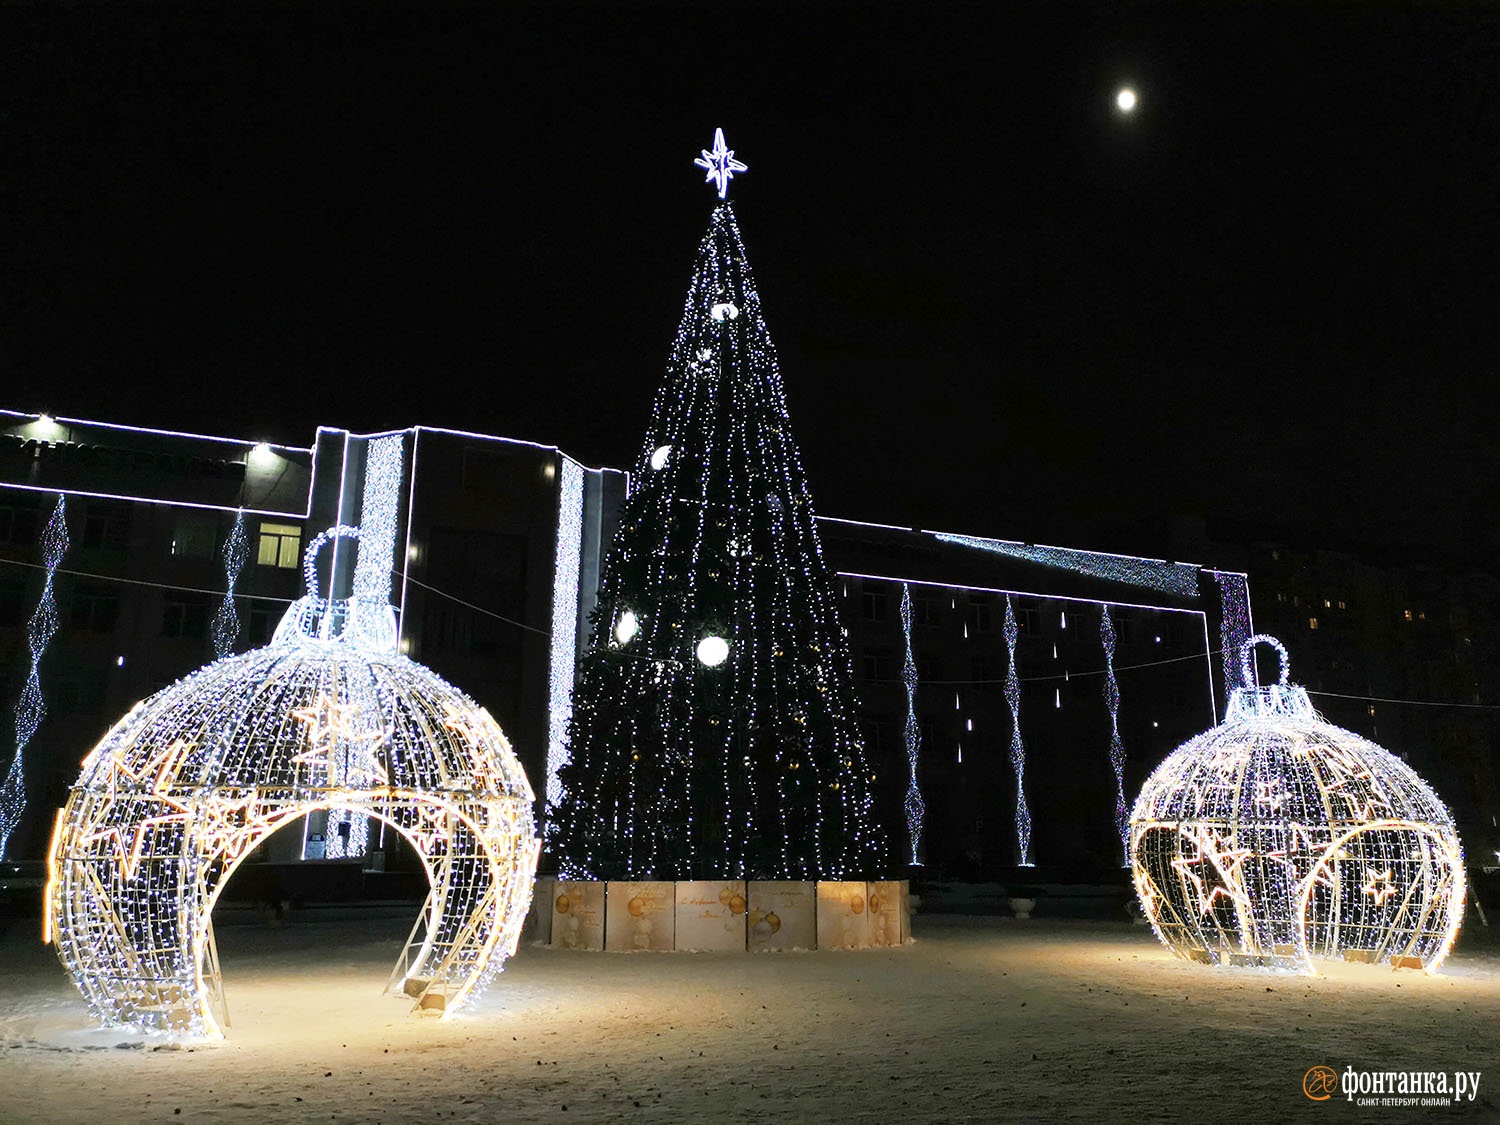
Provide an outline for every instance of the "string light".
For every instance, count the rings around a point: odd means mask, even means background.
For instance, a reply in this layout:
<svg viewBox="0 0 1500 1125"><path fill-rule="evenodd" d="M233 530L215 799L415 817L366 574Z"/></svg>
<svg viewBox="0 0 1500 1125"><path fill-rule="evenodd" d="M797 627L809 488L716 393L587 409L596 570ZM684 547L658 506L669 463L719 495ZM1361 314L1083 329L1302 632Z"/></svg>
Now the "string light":
<svg viewBox="0 0 1500 1125"><path fill-rule="evenodd" d="M1110 721L1109 759L1116 779L1116 829L1121 841L1124 863L1129 864L1129 807L1124 796L1124 778L1125 752L1118 725L1120 694L1114 668L1116 637L1108 605L1101 605L1101 640L1106 666L1105 699Z"/></svg>
<svg viewBox="0 0 1500 1125"><path fill-rule="evenodd" d="M342 809L383 819L413 843L431 882L432 891L389 982L416 997L418 1006L454 1012L480 993L517 946L540 847L532 829L532 790L506 738L486 711L454 686L397 652L394 614L389 604L357 595L347 601L321 598L315 581L288 610L269 646L216 661L139 703L91 751L52 832L44 930L96 1017L104 1024L183 1036L221 1037L227 1024L211 917L216 898L239 864L275 830L313 812ZM334 535L351 535L356 529L335 527L310 543L307 562Z"/></svg>
<svg viewBox="0 0 1500 1125"><path fill-rule="evenodd" d="M244 529L244 511L237 511L234 524L222 550L225 574L225 591L212 622L212 635L216 657L222 658L232 653L237 640L240 626L235 600L235 590L239 576L248 561L249 549Z"/></svg>
<svg viewBox="0 0 1500 1125"><path fill-rule="evenodd" d="M1028 544L956 534L935 532L933 536L942 541L1071 571L1082 574L1121 582L1187 598L1198 598L1198 568L1188 564L1098 552Z"/></svg>
<svg viewBox="0 0 1500 1125"><path fill-rule="evenodd" d="M567 731L572 712L572 694L576 673L584 498L584 473L582 465L562 455L558 503L558 524L555 557L549 671L549 720L546 801L549 806L561 798L561 790L558 773L567 760Z"/></svg>
<svg viewBox="0 0 1500 1125"><path fill-rule="evenodd" d="M1017 839L1017 863L1022 866L1030 866L1030 842L1032 822L1025 794L1024 781L1026 758L1020 723L1020 684L1016 662L1016 646L1019 630L1011 595L1006 594L1005 605L1004 637L1008 654L1008 664L1004 692L1011 718L1011 760L1016 783L1015 824Z"/></svg>
<svg viewBox="0 0 1500 1125"><path fill-rule="evenodd" d="M365 445L359 527L341 529L359 540L352 583L354 597L383 605L389 601L397 532L400 493L404 475L404 435L397 433L368 439ZM324 823L322 859L363 858L369 850L369 821L366 815L351 809L329 809ZM378 770L371 758L370 747L352 743L344 753L354 781L372 784ZM316 554L316 547L310 544L310 554ZM309 858L304 840L304 859Z"/></svg>
<svg viewBox="0 0 1500 1125"><path fill-rule="evenodd" d="M560 798L549 814L549 837L562 877L576 879L817 878L865 877L884 868L887 846L873 813L874 776L859 735L851 659L790 424L776 358L731 205L717 205L698 254L681 321L601 578L591 646L581 660ZM695 654L710 636L726 643L724 663L707 668Z"/></svg>
<svg viewBox="0 0 1500 1125"><path fill-rule="evenodd" d="M1282 655L1280 681L1267 687L1244 686L1234 690L1225 721L1174 751L1148 778L1130 816L1130 852L1136 891L1158 937L1179 956L1204 962L1279 965L1311 972L1314 958L1384 961L1436 970L1448 954L1461 923L1466 884L1462 850L1449 811L1416 772L1394 755L1367 740L1325 722L1315 713L1304 689L1289 683L1285 650L1273 637L1247 637L1240 660L1243 683L1254 684L1252 653L1257 642L1269 644Z"/></svg>
<svg viewBox="0 0 1500 1125"><path fill-rule="evenodd" d="M14 722L15 750L0 792L0 859L6 856L10 840L25 814L27 802L24 751L43 719L46 709L40 678L40 661L59 624L53 583L55 574L70 546L66 522L66 497L60 493L41 538L45 578L38 604L28 624L28 644L31 658L29 672L17 703Z"/></svg>
<svg viewBox="0 0 1500 1125"><path fill-rule="evenodd" d="M1239 654L1243 652L1253 630L1250 607L1247 576L1237 573L1213 571L1212 575L1220 592L1221 610L1221 644L1226 700L1238 687L1255 687L1257 682L1252 676L1249 680L1242 679Z"/></svg>
<svg viewBox="0 0 1500 1125"><path fill-rule="evenodd" d="M900 610L905 642L905 648L902 677L907 696L907 709L905 736L909 770L909 783L904 804L910 839L911 864L921 864L920 854L925 813L925 805L918 782L918 756L920 748L920 729L915 711L915 701L917 682L917 669L913 653L912 632L912 602L909 583L902 583L902 598ZM960 746L959 761L963 760Z"/></svg>

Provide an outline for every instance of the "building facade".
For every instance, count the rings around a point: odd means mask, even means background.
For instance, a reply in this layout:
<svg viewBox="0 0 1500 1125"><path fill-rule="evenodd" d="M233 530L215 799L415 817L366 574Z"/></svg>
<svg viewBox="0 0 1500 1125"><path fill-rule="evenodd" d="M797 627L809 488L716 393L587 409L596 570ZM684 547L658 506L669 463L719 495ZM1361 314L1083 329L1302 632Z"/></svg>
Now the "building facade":
<svg viewBox="0 0 1500 1125"><path fill-rule="evenodd" d="M69 543L50 576L58 628L35 663L46 713L23 747L28 814L11 854L40 854L52 813L65 800L83 755L133 703L219 655L267 643L286 605L303 591L302 553L318 533L335 524L363 525L361 552L397 607L402 648L486 705L513 741L544 808L564 751L575 660L588 641L592 594L629 479L620 470L587 468L552 446L422 426L368 436L325 427L303 448L0 411L0 762L9 762L18 740L16 712L33 663L32 625L50 578L41 539L60 503ZM1240 673L1233 653L1252 630L1246 576L1185 564L821 518L825 558L837 574L866 741L879 770L879 812L906 858L954 875L982 878L1025 862L1084 879L1122 863L1119 817L1146 775L1176 745L1215 722ZM324 592L346 593L362 579L347 540L334 540L316 566ZM281 850L307 856L318 825ZM234 566L234 542L244 542L243 566Z"/></svg>

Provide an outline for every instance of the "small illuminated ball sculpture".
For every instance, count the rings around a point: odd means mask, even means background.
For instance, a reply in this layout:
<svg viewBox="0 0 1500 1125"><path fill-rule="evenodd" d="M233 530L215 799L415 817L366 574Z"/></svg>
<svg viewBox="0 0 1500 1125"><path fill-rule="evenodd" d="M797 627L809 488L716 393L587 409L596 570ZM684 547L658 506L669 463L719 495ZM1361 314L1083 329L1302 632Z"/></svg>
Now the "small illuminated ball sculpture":
<svg viewBox="0 0 1500 1125"><path fill-rule="evenodd" d="M214 903L237 866L269 834L315 810L343 810L384 821L414 844L433 888L388 983L446 1016L479 994L515 949L531 895L539 848L532 822L533 791L504 734L483 707L430 670L398 653L394 613L383 601L363 596L337 602L319 598L313 561L329 536L357 536L357 528L337 527L313 540L306 558L309 594L291 605L268 646L214 662L137 704L92 750L52 833L44 931L96 1016L103 1024L190 1037L222 1037L226 1018L211 919Z"/></svg>
<svg viewBox="0 0 1500 1125"><path fill-rule="evenodd" d="M1313 958L1357 960L1436 970L1448 954L1461 923L1466 887L1462 850L1448 809L1413 769L1376 744L1320 719L1303 688L1288 683L1285 649L1271 637L1255 636L1244 644L1245 683L1253 683L1252 654L1256 642L1271 644L1282 657L1279 683L1235 690L1224 722L1175 750L1148 778L1130 817L1130 856L1139 902L1161 940L1180 957L1208 963L1271 965L1313 972Z"/></svg>

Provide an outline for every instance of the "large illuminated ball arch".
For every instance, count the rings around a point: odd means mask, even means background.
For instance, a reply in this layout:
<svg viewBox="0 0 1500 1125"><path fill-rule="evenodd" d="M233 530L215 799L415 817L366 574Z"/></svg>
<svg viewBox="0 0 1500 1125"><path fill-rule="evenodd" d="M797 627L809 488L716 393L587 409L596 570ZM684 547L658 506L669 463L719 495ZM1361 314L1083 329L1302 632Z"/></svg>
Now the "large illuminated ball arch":
<svg viewBox="0 0 1500 1125"><path fill-rule="evenodd" d="M1303 688L1289 683L1286 651L1274 637L1250 637L1242 652L1246 684L1254 684L1252 653L1256 643L1271 644L1282 657L1279 683L1235 690L1224 722L1176 749L1148 778L1130 817L1130 853L1135 885L1143 909L1161 940L1180 957L1210 963L1269 965L1312 972L1314 958L1366 961L1436 970L1448 954L1462 920L1466 883L1462 850L1448 809L1413 769L1374 743L1320 719Z"/></svg>
<svg viewBox="0 0 1500 1125"><path fill-rule="evenodd" d="M389 981L420 1006L453 1013L478 994L515 950L530 899L540 844L534 833L531 786L502 731L484 708L426 667L398 653L394 611L383 601L363 596L335 602L318 596L314 557L330 536L357 536L358 529L340 526L310 543L305 564L309 593L291 605L268 646L212 663L137 704L93 749L55 825L50 852L45 931L97 1019L105 1024L191 1037L222 1037L227 1018L210 915L219 893L251 849L279 828L316 810L339 810L362 833L371 817L391 825L414 845L431 881L430 893Z"/></svg>

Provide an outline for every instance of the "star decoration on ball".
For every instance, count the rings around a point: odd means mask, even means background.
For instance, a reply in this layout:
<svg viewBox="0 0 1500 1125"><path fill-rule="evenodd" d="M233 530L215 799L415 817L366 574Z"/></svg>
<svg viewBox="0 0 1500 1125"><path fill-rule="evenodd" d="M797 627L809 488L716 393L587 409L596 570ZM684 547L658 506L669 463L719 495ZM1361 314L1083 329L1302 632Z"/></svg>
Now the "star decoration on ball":
<svg viewBox="0 0 1500 1125"><path fill-rule="evenodd" d="M727 198L728 182L737 173L748 171L748 166L734 157L734 151L727 148L722 128L716 128L713 150L701 150L701 156L693 161L695 165L707 170L706 182L716 183L719 199Z"/></svg>

